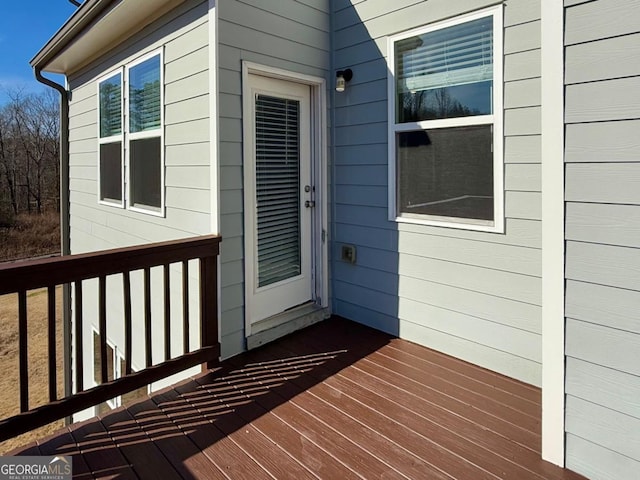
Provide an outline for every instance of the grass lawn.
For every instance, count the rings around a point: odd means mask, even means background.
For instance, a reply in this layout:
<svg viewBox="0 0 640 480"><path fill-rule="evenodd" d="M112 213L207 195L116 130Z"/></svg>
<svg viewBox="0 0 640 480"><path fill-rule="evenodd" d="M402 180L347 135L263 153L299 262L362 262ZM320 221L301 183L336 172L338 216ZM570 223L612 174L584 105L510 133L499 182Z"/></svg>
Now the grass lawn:
<svg viewBox="0 0 640 480"><path fill-rule="evenodd" d="M59 214L55 212L49 212L42 214L21 214L16 217L15 225L11 227L0 227L0 262L56 254L60 254L60 235Z"/></svg>
<svg viewBox="0 0 640 480"><path fill-rule="evenodd" d="M0 228L0 261L5 261L23 258L59 253L59 226L56 212L43 215L20 215L14 228ZM18 294L0 296L0 418L5 418L19 413L18 331ZM27 304L28 310L28 352L30 399L30 406L37 406L48 402L47 313L47 294L45 289L28 292ZM64 422L60 421L43 428L13 439L0 443L0 455L29 442L47 435L62 426ZM56 291L57 317L57 348L58 396L63 395L62 335L61 318L62 291L60 287Z"/></svg>

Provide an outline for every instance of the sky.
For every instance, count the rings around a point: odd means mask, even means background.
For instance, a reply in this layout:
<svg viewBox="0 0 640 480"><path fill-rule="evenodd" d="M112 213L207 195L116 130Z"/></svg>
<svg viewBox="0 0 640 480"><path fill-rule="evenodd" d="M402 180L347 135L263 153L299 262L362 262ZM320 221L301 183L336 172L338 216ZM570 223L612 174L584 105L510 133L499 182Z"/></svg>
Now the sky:
<svg viewBox="0 0 640 480"><path fill-rule="evenodd" d="M5 102L7 98L7 90L22 89L26 92L38 92L48 88L36 81L29 62L41 48L57 31L74 12L77 8L67 0L0 0L0 104ZM63 82L63 77L45 75L60 83Z"/></svg>

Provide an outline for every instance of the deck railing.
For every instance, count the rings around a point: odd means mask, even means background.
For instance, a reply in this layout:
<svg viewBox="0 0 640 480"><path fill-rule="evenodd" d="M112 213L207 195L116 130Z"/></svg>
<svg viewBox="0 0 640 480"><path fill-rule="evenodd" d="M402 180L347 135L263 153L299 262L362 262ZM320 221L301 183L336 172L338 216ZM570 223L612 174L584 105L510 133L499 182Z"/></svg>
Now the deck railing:
<svg viewBox="0 0 640 480"><path fill-rule="evenodd" d="M19 367L19 414L0 421L0 442L137 389L199 364L209 369L216 363L220 353L218 338L217 259L221 237L208 235L186 239L63 257L57 257L0 265L0 295L18 293ZM73 334L76 340L83 339L86 327L83 323L83 280L98 279L98 308L100 372L101 384L85 390L83 379L84 370L82 341L75 341L74 363L75 393L62 399L57 397L56 346L56 286L68 284L74 287L74 317ZM48 367L49 403L33 408L29 406L27 291L47 288L48 304ZM124 352L125 368L120 378L109 380L107 368L107 299L106 278L115 275L122 275L123 293ZM135 373L131 368L132 343L131 271L143 271L143 318L145 368ZM152 366L151 267L161 267L163 271L163 298L164 362ZM182 263L182 314L183 354L171 359L171 337L172 331L170 277L170 264ZM199 260L199 308L200 346L191 352L189 337L189 260Z"/></svg>

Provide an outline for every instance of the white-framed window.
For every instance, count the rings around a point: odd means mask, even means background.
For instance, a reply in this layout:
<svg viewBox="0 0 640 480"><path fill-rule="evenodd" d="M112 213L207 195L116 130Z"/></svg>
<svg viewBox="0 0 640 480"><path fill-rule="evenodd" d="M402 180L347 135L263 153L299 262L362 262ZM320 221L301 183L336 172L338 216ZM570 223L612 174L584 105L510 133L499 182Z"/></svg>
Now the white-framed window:
<svg viewBox="0 0 640 480"><path fill-rule="evenodd" d="M162 214L164 201L163 122L163 73L161 52L155 52L141 58L126 67L127 89L126 104L128 116L127 154L129 175L128 202L129 208Z"/></svg>
<svg viewBox="0 0 640 480"><path fill-rule="evenodd" d="M504 230L503 145L502 5L402 33L389 38L389 209L390 219L395 221L497 232Z"/></svg>
<svg viewBox="0 0 640 480"><path fill-rule="evenodd" d="M163 64L162 51L153 51L122 67L121 71L106 77L98 82L99 99L99 137L100 151L99 174L99 201L104 204L126 207L131 210L160 216L164 216L164 156L163 113L164 107L163 90ZM120 163L115 162L118 148ZM119 123L115 120L119 111ZM119 173L120 183L115 181Z"/></svg>
<svg viewBox="0 0 640 480"><path fill-rule="evenodd" d="M123 79L122 68L118 71L109 74L98 81L98 132L99 154L98 189L99 201L106 204L124 207L124 158L123 125Z"/></svg>

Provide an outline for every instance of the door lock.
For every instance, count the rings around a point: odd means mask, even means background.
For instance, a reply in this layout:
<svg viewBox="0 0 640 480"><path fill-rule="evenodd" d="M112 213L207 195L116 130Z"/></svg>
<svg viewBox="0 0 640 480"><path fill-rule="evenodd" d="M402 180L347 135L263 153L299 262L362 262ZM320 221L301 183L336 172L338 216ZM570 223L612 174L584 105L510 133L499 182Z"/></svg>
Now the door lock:
<svg viewBox="0 0 640 480"><path fill-rule="evenodd" d="M308 208L314 208L315 206L315 201L313 200L306 200L305 203L305 207ZM314 192L315 190L315 188L309 185L307 185L304 187L304 191L307 193Z"/></svg>

